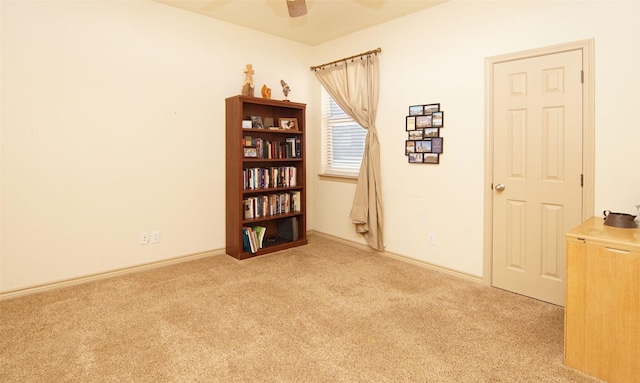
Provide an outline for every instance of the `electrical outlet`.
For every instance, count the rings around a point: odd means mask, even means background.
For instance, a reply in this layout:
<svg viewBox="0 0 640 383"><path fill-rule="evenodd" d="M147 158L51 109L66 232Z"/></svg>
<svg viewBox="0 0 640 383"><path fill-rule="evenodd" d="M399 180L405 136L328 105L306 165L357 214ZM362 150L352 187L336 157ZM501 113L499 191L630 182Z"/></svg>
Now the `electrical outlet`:
<svg viewBox="0 0 640 383"><path fill-rule="evenodd" d="M141 234L140 232L139 243L141 245L145 245L149 243L149 233L147 232L142 232Z"/></svg>
<svg viewBox="0 0 640 383"><path fill-rule="evenodd" d="M151 243L159 243L160 241L160 231L153 231L151 234Z"/></svg>
<svg viewBox="0 0 640 383"><path fill-rule="evenodd" d="M429 245L435 246L436 242L436 238L435 233L429 233L428 236L428 241Z"/></svg>

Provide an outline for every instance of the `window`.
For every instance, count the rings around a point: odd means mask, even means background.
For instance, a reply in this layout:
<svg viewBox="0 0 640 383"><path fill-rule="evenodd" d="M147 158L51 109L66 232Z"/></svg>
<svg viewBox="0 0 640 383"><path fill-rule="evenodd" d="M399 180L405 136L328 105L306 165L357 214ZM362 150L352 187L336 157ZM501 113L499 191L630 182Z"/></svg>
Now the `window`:
<svg viewBox="0 0 640 383"><path fill-rule="evenodd" d="M322 174L354 177L358 176L364 148L365 138L367 131L358 124L339 107L324 88L322 88L322 120L321 124L322 134Z"/></svg>

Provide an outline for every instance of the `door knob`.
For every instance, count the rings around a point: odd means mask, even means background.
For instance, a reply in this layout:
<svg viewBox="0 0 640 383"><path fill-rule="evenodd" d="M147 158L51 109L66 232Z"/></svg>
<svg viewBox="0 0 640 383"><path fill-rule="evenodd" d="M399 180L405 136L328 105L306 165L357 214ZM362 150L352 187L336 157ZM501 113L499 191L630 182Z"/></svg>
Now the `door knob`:
<svg viewBox="0 0 640 383"><path fill-rule="evenodd" d="M499 192L501 192L505 190L505 185L503 184L499 184L495 186L495 190Z"/></svg>

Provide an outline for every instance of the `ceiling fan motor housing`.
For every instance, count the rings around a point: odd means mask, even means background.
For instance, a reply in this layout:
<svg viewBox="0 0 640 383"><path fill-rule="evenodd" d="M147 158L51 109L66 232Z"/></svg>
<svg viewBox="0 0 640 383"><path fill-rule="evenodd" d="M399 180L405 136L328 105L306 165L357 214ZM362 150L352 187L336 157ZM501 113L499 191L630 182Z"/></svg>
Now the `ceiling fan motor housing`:
<svg viewBox="0 0 640 383"><path fill-rule="evenodd" d="M297 17L302 16L307 14L307 11L306 4L305 0L286 0L288 10L290 18L291 17Z"/></svg>

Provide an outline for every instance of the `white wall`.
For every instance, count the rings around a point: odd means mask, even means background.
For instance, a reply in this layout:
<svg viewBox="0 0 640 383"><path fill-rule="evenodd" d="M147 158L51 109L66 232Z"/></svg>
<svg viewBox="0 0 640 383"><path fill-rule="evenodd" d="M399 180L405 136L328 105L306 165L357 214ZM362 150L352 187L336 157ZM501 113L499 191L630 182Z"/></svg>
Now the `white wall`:
<svg viewBox="0 0 640 383"><path fill-rule="evenodd" d="M595 215L601 215L604 209L635 213L635 205L640 203L640 134L637 112L640 107L640 2L598 1L492 2L491 1L454 1L323 44L313 51L317 64L379 47L383 49L380 59L380 99L377 122L382 147L381 151L386 251L478 276L483 276L483 229L484 133L484 64L487 57L574 41L595 38L596 115L596 148ZM405 119L409 105L440 103L445 115L444 150L440 165L409 165L404 155ZM348 217L355 185L314 179L315 227L317 231L364 243L354 231ZM436 232L437 246L427 246L427 232Z"/></svg>
<svg viewBox="0 0 640 383"><path fill-rule="evenodd" d="M6 291L224 247L224 98L239 93L245 64L252 63L255 69L256 95L264 82L273 89L273 98L282 97L278 81L283 77L293 88L290 99L308 104L309 208L308 228L363 243L348 219L355 185L320 180L314 175L319 153L319 87L308 67L381 46L381 96L377 122L381 140L386 245L388 251L478 276L482 275L484 124L484 59L490 56L595 37L596 63L596 214L605 209L634 212L633 205L640 203L640 163L637 156L640 137L636 116L640 101L640 35L638 2L470 2L454 1L312 48L148 1L40 2L1 2L2 55L1 60L0 291ZM408 165L404 152L404 119L409 105L440 102L445 113L445 152L440 165ZM162 230L162 243L138 246L140 231ZM437 233L437 246L426 246L426 232Z"/></svg>
<svg viewBox="0 0 640 383"><path fill-rule="evenodd" d="M46 1L2 1L2 91L0 292L103 272L224 247L224 161L224 98L240 93L245 64L253 63L257 97L263 83L272 88L274 98L283 98L279 81L284 78L292 87L291 100L306 103L311 89L307 66L312 48L149 1ZM161 230L161 243L138 246L139 233Z"/></svg>

